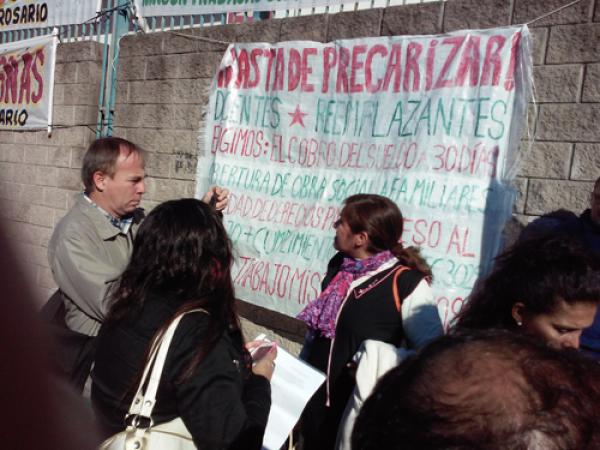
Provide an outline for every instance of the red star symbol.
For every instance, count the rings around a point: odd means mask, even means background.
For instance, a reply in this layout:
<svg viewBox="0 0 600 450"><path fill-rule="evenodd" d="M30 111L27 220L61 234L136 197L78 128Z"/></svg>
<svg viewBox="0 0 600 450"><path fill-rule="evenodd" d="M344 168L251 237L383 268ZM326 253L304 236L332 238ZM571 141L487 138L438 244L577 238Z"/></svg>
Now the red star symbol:
<svg viewBox="0 0 600 450"><path fill-rule="evenodd" d="M305 127L303 120L303 116L309 115L307 113L303 113L300 109L299 105L297 105L295 111L292 113L288 113L292 118L292 120L290 124L290 127L296 123L298 123L303 127Z"/></svg>

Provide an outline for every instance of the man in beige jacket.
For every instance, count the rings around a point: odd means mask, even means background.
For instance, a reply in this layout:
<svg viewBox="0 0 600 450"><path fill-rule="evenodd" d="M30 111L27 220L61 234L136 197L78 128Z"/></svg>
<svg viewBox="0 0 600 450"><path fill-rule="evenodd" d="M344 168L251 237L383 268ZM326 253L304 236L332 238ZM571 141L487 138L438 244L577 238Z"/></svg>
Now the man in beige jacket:
<svg viewBox="0 0 600 450"><path fill-rule="evenodd" d="M72 378L71 370L87 372L93 358L92 339L86 338L96 336L108 310L108 295L112 285L123 271L128 263L136 230L144 216L144 211L139 207L145 188L144 151L132 142L117 137L105 137L93 142L84 156L82 167L82 180L86 190L77 197L75 205L57 225L48 246L48 259L65 309L64 321L71 334L87 344L69 345L69 350L59 349L63 354L68 353L69 362L62 362L63 368ZM210 189L202 200L209 202L214 194L217 209L225 208L229 191L216 187Z"/></svg>

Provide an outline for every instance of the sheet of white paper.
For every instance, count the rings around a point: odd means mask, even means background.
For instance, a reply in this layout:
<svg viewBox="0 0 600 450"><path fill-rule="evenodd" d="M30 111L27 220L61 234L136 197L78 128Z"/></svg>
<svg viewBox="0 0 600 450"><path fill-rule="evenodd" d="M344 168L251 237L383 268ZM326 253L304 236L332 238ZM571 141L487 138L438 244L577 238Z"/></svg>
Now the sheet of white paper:
<svg viewBox="0 0 600 450"><path fill-rule="evenodd" d="M325 375L294 356L282 348L278 348L275 368L271 382L271 389L272 403L263 441L263 450L279 450L297 422L306 404L314 393L325 380ZM258 336L255 340L260 340L262 336Z"/></svg>

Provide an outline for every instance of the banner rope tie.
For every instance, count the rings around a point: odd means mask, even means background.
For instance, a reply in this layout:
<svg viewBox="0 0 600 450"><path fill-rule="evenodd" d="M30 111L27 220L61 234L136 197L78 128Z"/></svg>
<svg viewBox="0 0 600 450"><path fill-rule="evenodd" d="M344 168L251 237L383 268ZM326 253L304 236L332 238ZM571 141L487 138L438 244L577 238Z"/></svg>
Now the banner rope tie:
<svg viewBox="0 0 600 450"><path fill-rule="evenodd" d="M528 22L526 22L526 25L529 25L549 16L554 14L562 10L581 2L583 0L575 0L571 2L553 10Z"/></svg>
<svg viewBox="0 0 600 450"><path fill-rule="evenodd" d="M190 35L188 34L173 31L169 31L169 33L182 37L194 40L197 40L212 43L222 44L227 46L236 42L231 42L214 39L206 37Z"/></svg>

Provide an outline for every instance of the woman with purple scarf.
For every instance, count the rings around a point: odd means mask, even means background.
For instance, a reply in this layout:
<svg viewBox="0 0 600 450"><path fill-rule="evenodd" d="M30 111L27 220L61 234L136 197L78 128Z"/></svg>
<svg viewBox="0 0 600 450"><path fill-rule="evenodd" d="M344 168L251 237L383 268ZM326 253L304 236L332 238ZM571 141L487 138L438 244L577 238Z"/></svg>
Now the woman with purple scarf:
<svg viewBox="0 0 600 450"><path fill-rule="evenodd" d="M357 194L346 199L339 218L334 224L336 231L334 246L338 252L329 263L321 295L310 303L298 316L309 327L302 356L307 362L327 374L327 381L315 394L305 409L302 420L303 450L332 449L343 412L355 386L353 357L364 340L375 340L412 349L418 348L444 332L430 286L431 270L415 247L404 248L400 242L403 226L403 219L399 208L388 198L372 194Z"/></svg>

